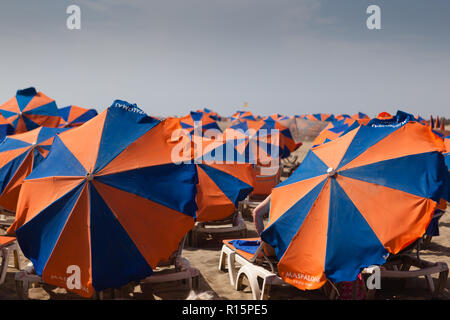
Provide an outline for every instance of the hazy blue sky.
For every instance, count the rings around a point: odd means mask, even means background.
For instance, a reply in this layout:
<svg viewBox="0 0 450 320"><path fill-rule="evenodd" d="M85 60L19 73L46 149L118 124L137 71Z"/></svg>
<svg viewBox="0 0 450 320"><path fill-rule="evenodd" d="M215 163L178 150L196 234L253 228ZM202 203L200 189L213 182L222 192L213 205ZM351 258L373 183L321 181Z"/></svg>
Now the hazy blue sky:
<svg viewBox="0 0 450 320"><path fill-rule="evenodd" d="M71 104L104 110L117 98L137 104L151 115L182 115L193 109L209 107L224 115L231 115L247 101L252 112L263 115L275 113L294 114L323 112L352 114L361 111L373 116L382 111L394 112L398 109L427 117L431 114L450 117L450 1L446 0L219 0L96 0L74 0L4 1L0 3L0 103L6 102L18 89L33 86L55 99L59 107ZM368 30L366 26L366 9L371 3L381 7L381 30ZM72 3L81 7L81 30L68 30L66 9Z"/></svg>

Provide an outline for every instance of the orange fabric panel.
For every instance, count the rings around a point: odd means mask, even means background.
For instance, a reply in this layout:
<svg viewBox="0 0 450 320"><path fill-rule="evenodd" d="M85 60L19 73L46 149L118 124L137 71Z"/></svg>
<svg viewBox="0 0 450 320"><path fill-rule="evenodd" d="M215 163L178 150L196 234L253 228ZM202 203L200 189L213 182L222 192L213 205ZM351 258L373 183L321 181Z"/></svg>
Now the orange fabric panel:
<svg viewBox="0 0 450 320"><path fill-rule="evenodd" d="M12 139L20 140L21 141L31 144L36 143L37 141L38 136L41 130L40 126L39 128L33 129L33 130L10 136L8 136Z"/></svg>
<svg viewBox="0 0 450 320"><path fill-rule="evenodd" d="M12 98L2 105L1 104L0 109L6 110L17 113L20 113L20 110L16 97L14 97Z"/></svg>
<svg viewBox="0 0 450 320"><path fill-rule="evenodd" d="M392 133L369 148L360 155L341 168L340 171L386 160L388 160L410 155L434 151L443 152L445 147L442 140L432 133L430 127L414 122L410 122Z"/></svg>
<svg viewBox="0 0 450 320"><path fill-rule="evenodd" d="M67 288L67 278L74 272L67 268L72 265L79 267L80 273L80 288L72 288L69 290L87 298L91 297L94 292L92 284L91 255L89 212L89 199L88 184L85 185L58 239L43 271L42 277L44 282L63 288Z"/></svg>
<svg viewBox="0 0 450 320"><path fill-rule="evenodd" d="M326 178L327 178L327 175L321 175L316 177L304 180L298 182L283 186L278 187L273 190L270 201L270 213L268 225L265 227L266 229L272 224L290 208L314 188Z"/></svg>
<svg viewBox="0 0 450 320"><path fill-rule="evenodd" d="M0 167L2 167L8 163L12 160L16 158L22 154L29 151L29 150L31 146L29 147L25 147L13 150L11 150L3 152L0 153Z"/></svg>
<svg viewBox="0 0 450 320"><path fill-rule="evenodd" d="M394 254L398 252L424 234L430 222L436 206L434 201L394 189L354 179L337 175L337 181L344 190L359 211L368 223L380 241L386 248L390 252Z"/></svg>
<svg viewBox="0 0 450 320"><path fill-rule="evenodd" d="M20 190L23 182L26 177L31 173L33 166L33 153L29 152L11 179L8 184L3 191L0 196L0 205L11 211L16 211L17 204Z"/></svg>
<svg viewBox="0 0 450 320"><path fill-rule="evenodd" d="M323 286L327 280L324 273L326 253L328 222L330 198L330 180L328 179L319 195L296 235L293 238L289 246L278 264L278 271L283 280L302 290L310 290L317 289Z"/></svg>
<svg viewBox="0 0 450 320"><path fill-rule="evenodd" d="M16 124L15 132L16 134L19 133L27 132L28 130L26 126L22 116L19 116L18 119L17 126Z"/></svg>
<svg viewBox="0 0 450 320"><path fill-rule="evenodd" d="M96 174L100 176L146 167L172 163L172 151L179 141L171 141L171 137L172 133L168 129L163 122L158 124L130 145L124 150L120 154L101 170ZM192 159L192 154L184 156L183 160L188 160Z"/></svg>
<svg viewBox="0 0 450 320"><path fill-rule="evenodd" d="M64 132L58 135L65 145L78 160L88 172L93 172L97 158L102 134L102 129L107 112L106 110L99 115L83 125Z"/></svg>
<svg viewBox="0 0 450 320"><path fill-rule="evenodd" d="M353 140L354 137L359 130L358 128L338 138L323 145L320 145L312 149L311 150L329 167L336 169L341 161L349 146Z"/></svg>
<svg viewBox="0 0 450 320"><path fill-rule="evenodd" d="M16 230L43 210L49 205L73 189L82 182L85 178L69 177L60 177L56 178L51 177L32 180L28 180L22 185L20 194L18 200L15 220L12 225L8 228L7 233L14 235ZM35 196L39 194L39 198Z"/></svg>
<svg viewBox="0 0 450 320"><path fill-rule="evenodd" d="M202 222L220 220L228 217L235 212L235 206L212 180L208 176L201 167L197 166L199 182L197 189L196 201L198 206L197 221Z"/></svg>
<svg viewBox="0 0 450 320"><path fill-rule="evenodd" d="M159 204L140 197L136 195L111 187L94 180L93 184L122 226L126 231L150 266L154 269L159 262L168 260L171 254L177 250L179 244L186 233L194 227L194 219L191 217Z"/></svg>

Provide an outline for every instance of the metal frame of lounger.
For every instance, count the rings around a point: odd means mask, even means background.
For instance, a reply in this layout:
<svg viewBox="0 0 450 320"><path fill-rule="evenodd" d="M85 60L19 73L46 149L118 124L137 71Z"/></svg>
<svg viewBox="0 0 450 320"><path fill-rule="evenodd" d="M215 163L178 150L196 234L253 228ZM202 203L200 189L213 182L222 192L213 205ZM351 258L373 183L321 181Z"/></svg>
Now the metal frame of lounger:
<svg viewBox="0 0 450 320"><path fill-rule="evenodd" d="M6 278L7 270L9 266L9 262L11 253L13 253L14 257L14 265L11 267L14 267L19 270L21 270L21 265L18 253L19 249L18 244L16 240L12 242L8 243L0 247L0 256L2 260L2 262L0 268L0 285L3 284ZM14 239L16 238L10 237Z"/></svg>
<svg viewBox="0 0 450 320"><path fill-rule="evenodd" d="M370 276L377 272L379 272L381 278L401 279L425 277L429 289L433 298L442 293L445 288L449 272L448 265L444 262L438 262L434 263L417 258L407 254L399 254L392 257L393 258L382 266L373 266L365 268L362 272L363 275ZM373 299L375 296L376 289L367 289L368 293L368 299ZM434 274L439 274L437 288L435 285L432 276ZM411 266L418 268L419 269L410 271Z"/></svg>
<svg viewBox="0 0 450 320"><path fill-rule="evenodd" d="M241 211L238 209L229 217L222 220L213 221L207 222L197 222L193 229L189 232L188 237L188 245L194 247L198 247L198 240L199 234L207 234L218 235L222 236L226 234L237 234L237 236L245 238L247 235L247 227L244 220L243 220ZM231 226L223 226L223 225L231 224Z"/></svg>
<svg viewBox="0 0 450 320"><path fill-rule="evenodd" d="M183 280L187 280L190 290L198 288L198 281L200 273L199 270L191 266L189 260L181 256L186 238L186 236L184 236L177 250L168 261L162 262L157 266L167 266L174 265L175 269L175 272L163 274L158 274L158 270L150 276L138 282L139 283L159 283ZM16 273L15 276L17 295L22 299L28 299L28 292L31 284L45 284L40 276L28 273L24 270ZM102 300L104 297L104 292L95 292L93 299L98 299ZM118 289L114 289L114 293L119 290L119 295L121 295L119 287Z"/></svg>

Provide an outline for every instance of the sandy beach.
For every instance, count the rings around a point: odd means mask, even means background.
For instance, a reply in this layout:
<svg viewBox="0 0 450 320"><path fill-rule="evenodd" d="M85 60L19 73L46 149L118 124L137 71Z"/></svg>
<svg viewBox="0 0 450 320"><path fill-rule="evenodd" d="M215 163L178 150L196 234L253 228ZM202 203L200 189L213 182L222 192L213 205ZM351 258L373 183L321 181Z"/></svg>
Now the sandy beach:
<svg viewBox="0 0 450 320"><path fill-rule="evenodd" d="M200 271L199 286L196 293L208 292L213 300L252 300L251 289L246 285L243 291L237 291L230 285L227 273L218 270L218 265L222 239L236 237L236 235L230 234L222 238L208 236L200 239L198 247L194 248L186 246L183 251L183 256L189 259L190 263ZM171 300L186 299L190 292L187 284L176 282L157 284L130 284L121 291L120 299ZM403 286L394 280L382 281L382 289L377 291L375 299L386 300L398 299L402 300L409 299L430 299L431 295L424 278L408 279ZM439 227L440 235L433 238L429 247L421 251L421 259L433 262L444 262L450 265L450 206L440 220ZM273 286L271 292L270 299L281 300L294 299L307 300L328 299L320 290L312 291L302 291L293 287L281 286ZM48 285L44 285L29 289L29 298L37 300L60 299L82 299L82 298L63 289ZM0 300L18 299L14 277L16 269L9 267L5 283L0 288ZM244 215L248 231L248 237L254 237L258 236L250 216ZM295 152L300 162L303 158L313 143L306 142ZM450 283L448 280L446 288L440 299L450 299ZM30 262L20 253L20 258L23 266ZM105 292L105 298L109 299L113 297L110 292ZM13 265L12 259L9 265Z"/></svg>

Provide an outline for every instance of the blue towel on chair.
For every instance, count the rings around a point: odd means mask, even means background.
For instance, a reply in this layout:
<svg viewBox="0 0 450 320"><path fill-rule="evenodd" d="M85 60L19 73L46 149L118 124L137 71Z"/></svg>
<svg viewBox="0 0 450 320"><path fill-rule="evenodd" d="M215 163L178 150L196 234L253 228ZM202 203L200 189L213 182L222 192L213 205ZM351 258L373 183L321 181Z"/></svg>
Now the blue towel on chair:
<svg viewBox="0 0 450 320"><path fill-rule="evenodd" d="M237 239L239 240L233 240L229 242L231 244L237 249L253 254L256 252L261 243L261 241L259 240L241 240Z"/></svg>

